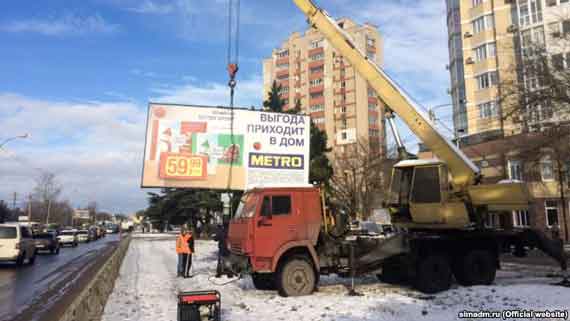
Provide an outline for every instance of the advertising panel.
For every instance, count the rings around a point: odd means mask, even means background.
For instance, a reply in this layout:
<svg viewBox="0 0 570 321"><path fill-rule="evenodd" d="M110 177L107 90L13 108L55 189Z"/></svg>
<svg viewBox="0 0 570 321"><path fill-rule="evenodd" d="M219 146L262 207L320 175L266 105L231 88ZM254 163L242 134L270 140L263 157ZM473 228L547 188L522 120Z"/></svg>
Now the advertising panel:
<svg viewBox="0 0 570 321"><path fill-rule="evenodd" d="M228 108L161 104L150 103L149 107L142 181L142 187L154 188L161 187L246 190L255 187L291 187L308 185L310 136L310 120L308 116L240 109L232 110Z"/></svg>

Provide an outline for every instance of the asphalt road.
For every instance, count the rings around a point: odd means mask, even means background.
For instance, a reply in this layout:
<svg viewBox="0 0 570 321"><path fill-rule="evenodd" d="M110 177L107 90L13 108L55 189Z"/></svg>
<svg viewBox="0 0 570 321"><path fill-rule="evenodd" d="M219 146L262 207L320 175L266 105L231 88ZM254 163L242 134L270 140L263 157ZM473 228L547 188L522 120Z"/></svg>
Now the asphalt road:
<svg viewBox="0 0 570 321"><path fill-rule="evenodd" d="M34 320L38 321L49 320L53 317L55 311L62 311L73 295L79 292L89 279L91 274L96 273L97 269L110 255L118 244L119 236L114 234L93 242L81 244L75 248L62 248L59 255L41 254L37 256L34 265L17 268L13 263L0 263L0 320L5 321Z"/></svg>

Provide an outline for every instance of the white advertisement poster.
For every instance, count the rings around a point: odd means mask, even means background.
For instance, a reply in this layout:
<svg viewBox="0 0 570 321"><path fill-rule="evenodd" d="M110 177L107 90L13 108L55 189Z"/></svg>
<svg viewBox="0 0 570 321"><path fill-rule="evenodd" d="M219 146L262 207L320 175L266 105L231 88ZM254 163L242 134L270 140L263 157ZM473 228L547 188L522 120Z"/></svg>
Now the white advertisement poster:
<svg viewBox="0 0 570 321"><path fill-rule="evenodd" d="M310 120L308 116L240 109L233 109L233 116L230 108L172 105L151 103L149 107L142 181L142 187L200 188L244 190L259 187L291 187L308 185L310 136Z"/></svg>

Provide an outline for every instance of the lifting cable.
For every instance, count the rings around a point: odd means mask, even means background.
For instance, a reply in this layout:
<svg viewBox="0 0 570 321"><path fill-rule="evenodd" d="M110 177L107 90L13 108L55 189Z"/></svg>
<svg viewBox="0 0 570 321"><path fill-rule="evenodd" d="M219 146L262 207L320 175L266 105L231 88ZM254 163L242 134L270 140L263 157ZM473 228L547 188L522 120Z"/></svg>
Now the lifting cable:
<svg viewBox="0 0 570 321"><path fill-rule="evenodd" d="M231 188L233 167L236 157L239 157L242 152L235 144L234 135L234 102L235 88L237 84L236 76L239 69L238 65L239 61L239 48L240 26L240 0L228 0L228 19L227 42L227 69L229 77L228 85L230 89L230 146L228 150L230 160L226 193L230 196ZM231 193L232 197L230 199L230 216L233 212L233 193Z"/></svg>

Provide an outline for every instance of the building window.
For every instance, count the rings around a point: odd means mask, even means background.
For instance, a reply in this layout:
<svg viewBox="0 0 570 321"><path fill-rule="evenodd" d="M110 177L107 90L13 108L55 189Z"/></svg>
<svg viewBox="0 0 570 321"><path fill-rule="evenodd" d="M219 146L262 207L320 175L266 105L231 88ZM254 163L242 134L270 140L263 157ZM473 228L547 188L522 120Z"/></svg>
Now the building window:
<svg viewBox="0 0 570 321"><path fill-rule="evenodd" d="M486 15L475 19L472 23L473 29L473 33L476 34L486 30L494 28L493 15Z"/></svg>
<svg viewBox="0 0 570 321"><path fill-rule="evenodd" d="M367 36L366 37L366 42L368 47L375 47L376 41L373 37Z"/></svg>
<svg viewBox="0 0 570 321"><path fill-rule="evenodd" d="M488 58L495 57L496 51L496 46L494 42L492 43L485 44L483 45L475 48L474 51L475 61L478 62L482 61Z"/></svg>
<svg viewBox="0 0 570 321"><path fill-rule="evenodd" d="M498 116L498 111L497 104L494 100L489 102L483 103L478 105L479 113L479 117L482 119L492 118Z"/></svg>
<svg viewBox="0 0 570 321"><path fill-rule="evenodd" d="M540 165L541 173L541 177L543 181L553 181L554 179L553 164L552 160L550 156L546 156L541 159Z"/></svg>
<svg viewBox="0 0 570 321"><path fill-rule="evenodd" d="M325 118L323 117L315 117L313 118L312 119L313 123L319 125L317 124L321 124L325 123Z"/></svg>
<svg viewBox="0 0 570 321"><path fill-rule="evenodd" d="M378 98L377 97L376 93L373 89L369 88L368 89L368 97Z"/></svg>
<svg viewBox="0 0 570 321"><path fill-rule="evenodd" d="M369 136L376 137L380 136L379 135L379 130L375 129L369 129Z"/></svg>
<svg viewBox="0 0 570 321"><path fill-rule="evenodd" d="M525 210L521 210L519 211L513 211L513 225L516 227L530 227L529 212Z"/></svg>
<svg viewBox="0 0 570 321"><path fill-rule="evenodd" d="M321 40L318 40L311 42L310 47L311 49L322 48L323 46L324 40L320 39Z"/></svg>
<svg viewBox="0 0 570 321"><path fill-rule="evenodd" d="M495 71L491 71L493 72L489 72L476 76L477 83L477 87L478 89L482 89L489 88L497 84L498 81L497 76L497 72Z"/></svg>
<svg viewBox="0 0 570 321"><path fill-rule="evenodd" d="M368 109L371 110L375 111L377 107L377 105L375 104L369 103L368 105Z"/></svg>
<svg viewBox="0 0 570 321"><path fill-rule="evenodd" d="M347 120L348 119L343 118L342 121L342 128L345 129L346 129L348 125Z"/></svg>
<svg viewBox="0 0 570 321"><path fill-rule="evenodd" d="M522 176L523 171L522 162L519 160L508 160L508 167L509 179L513 180L522 181L523 179L523 174Z"/></svg>
<svg viewBox="0 0 570 321"><path fill-rule="evenodd" d="M556 6L557 4L557 0L546 0L546 6Z"/></svg>
<svg viewBox="0 0 570 321"><path fill-rule="evenodd" d="M285 94L289 93L289 87L282 87L280 91L280 94Z"/></svg>
<svg viewBox="0 0 570 321"><path fill-rule="evenodd" d="M325 72L324 71L324 66L318 66L320 67L315 67L310 69L310 73L312 74Z"/></svg>
<svg viewBox="0 0 570 321"><path fill-rule="evenodd" d="M542 7L541 0L523 0L519 2L519 22L520 26L525 26L542 22Z"/></svg>
<svg viewBox="0 0 570 321"><path fill-rule="evenodd" d="M318 105L313 105L310 107L310 111L313 112L317 112L324 111L324 105L322 104L316 104Z"/></svg>
<svg viewBox="0 0 570 321"><path fill-rule="evenodd" d="M319 98L323 97L323 92L313 92L315 93L310 93L310 98L313 99Z"/></svg>
<svg viewBox="0 0 570 321"><path fill-rule="evenodd" d="M374 61L376 58L376 57L375 53L368 51L366 54L367 58L370 60Z"/></svg>
<svg viewBox="0 0 570 321"><path fill-rule="evenodd" d="M280 58L288 57L289 55L289 50L284 50L279 52L278 51L277 56Z"/></svg>
<svg viewBox="0 0 570 321"><path fill-rule="evenodd" d="M558 202L556 201L545 201L545 206L546 222L548 227L557 226L559 225L558 220Z"/></svg>
<svg viewBox="0 0 570 321"><path fill-rule="evenodd" d="M342 140L346 140L347 138L347 133L346 132L342 132L341 134L341 138Z"/></svg>
<svg viewBox="0 0 570 321"><path fill-rule="evenodd" d="M289 78L289 74L280 74L282 75L278 75L276 78L279 80L285 80Z"/></svg>
<svg viewBox="0 0 570 321"><path fill-rule="evenodd" d="M318 53L320 54L316 54L309 57L309 58L311 61L315 61L324 59L324 53Z"/></svg>
<svg viewBox="0 0 570 321"><path fill-rule="evenodd" d="M475 7L483 3L485 1L483 0L472 0L472 6Z"/></svg>
<svg viewBox="0 0 570 321"><path fill-rule="evenodd" d="M377 117L372 115L369 115L369 124L371 125L375 125L377 122Z"/></svg>
<svg viewBox="0 0 570 321"><path fill-rule="evenodd" d="M289 66L289 63L280 63L282 64L278 64L275 66L279 69L283 69L287 68L288 70Z"/></svg>
<svg viewBox="0 0 570 321"><path fill-rule="evenodd" d="M319 78L311 80L310 81L310 86L313 87L322 85L323 81L323 79Z"/></svg>

